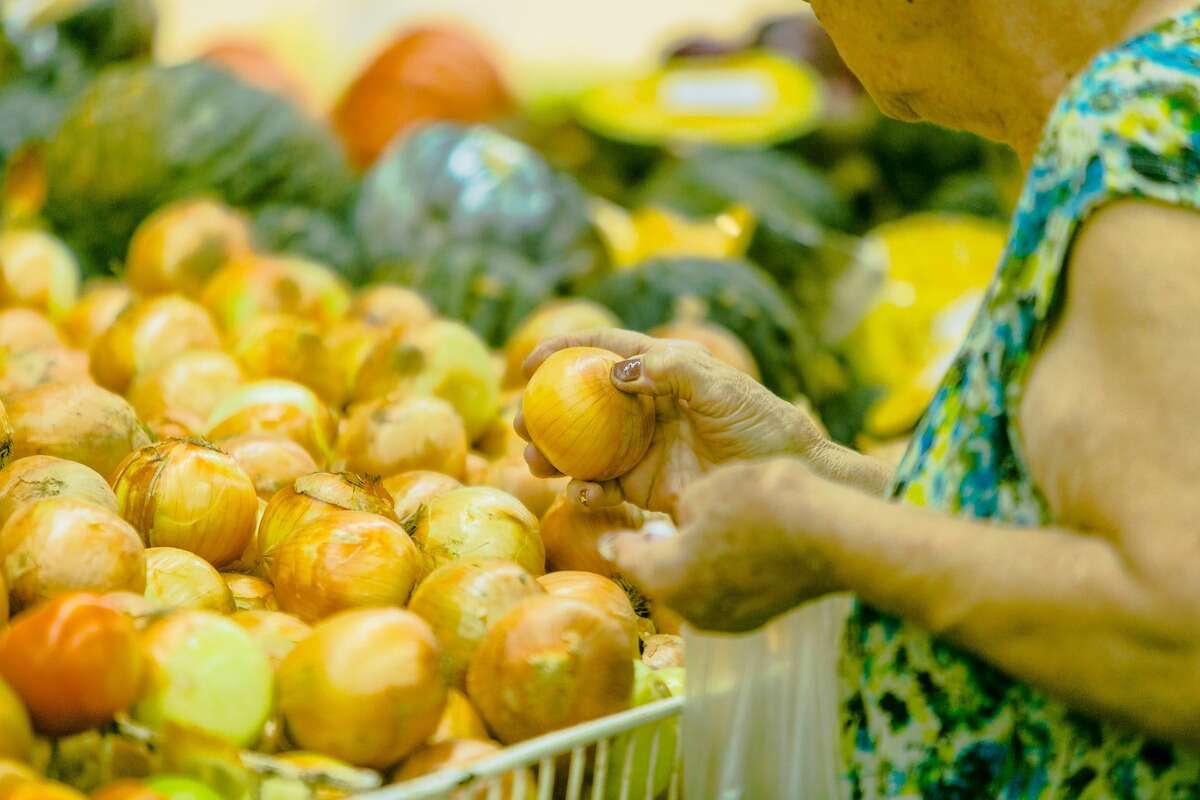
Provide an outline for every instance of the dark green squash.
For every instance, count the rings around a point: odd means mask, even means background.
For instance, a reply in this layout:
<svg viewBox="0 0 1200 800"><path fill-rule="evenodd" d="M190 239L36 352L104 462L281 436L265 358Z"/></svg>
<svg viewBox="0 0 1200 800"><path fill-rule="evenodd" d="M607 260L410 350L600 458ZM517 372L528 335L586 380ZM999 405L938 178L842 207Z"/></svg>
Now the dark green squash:
<svg viewBox="0 0 1200 800"><path fill-rule="evenodd" d="M302 206L272 204L262 207L255 212L253 219L253 233L256 246L264 251L298 256L328 265L352 282L360 283L367 277L362 262L362 256L358 243L348 225L341 217L329 212Z"/></svg>

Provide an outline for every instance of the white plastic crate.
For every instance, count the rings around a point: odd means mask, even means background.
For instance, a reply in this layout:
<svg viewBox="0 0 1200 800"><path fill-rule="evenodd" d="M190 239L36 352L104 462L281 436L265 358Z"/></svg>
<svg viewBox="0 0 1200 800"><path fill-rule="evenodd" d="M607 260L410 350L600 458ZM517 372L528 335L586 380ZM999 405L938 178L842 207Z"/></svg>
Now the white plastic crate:
<svg viewBox="0 0 1200 800"><path fill-rule="evenodd" d="M614 797L624 800L679 800L682 791L681 738L677 729L671 753L662 752L663 721L679 719L684 705L684 697L673 697L514 745L495 756L463 768L456 768L356 796L356 800L430 800L439 799L499 800L535 798L539 800L601 800ZM655 795L654 784L658 765L664 759L670 759L671 767L668 787ZM634 786L635 749L646 755L645 784ZM623 769L616 787L610 785L609 765L612 758L622 758ZM623 746L626 752L621 756L613 753L614 746ZM504 782L510 780L511 791L506 791Z"/></svg>

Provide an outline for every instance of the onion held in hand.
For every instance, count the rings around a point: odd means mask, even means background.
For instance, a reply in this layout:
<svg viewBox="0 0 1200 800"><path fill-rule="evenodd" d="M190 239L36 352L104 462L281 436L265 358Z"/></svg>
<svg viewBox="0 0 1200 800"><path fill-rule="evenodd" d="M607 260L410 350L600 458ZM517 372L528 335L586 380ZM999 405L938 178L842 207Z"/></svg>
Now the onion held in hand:
<svg viewBox="0 0 1200 800"><path fill-rule="evenodd" d="M117 514L118 508L116 497L106 480L94 470L82 464L51 456L35 455L15 460L0 471L0 526L22 506L51 497L67 496L90 502Z"/></svg>
<svg viewBox="0 0 1200 800"><path fill-rule="evenodd" d="M175 439L156 443L130 453L111 479L122 516L140 531L150 546L176 547L195 553L220 568L242 555L255 529L257 498L253 484L231 456L206 443Z"/></svg>
<svg viewBox="0 0 1200 800"><path fill-rule="evenodd" d="M616 354L597 348L568 348L555 353L545 361L530 380L523 398L523 411L526 427L534 444L561 473L581 480L592 481L610 480L624 475L642 459L651 444L655 425L654 401L650 397L622 392L613 385L610 374L613 366L621 360Z"/></svg>
<svg viewBox="0 0 1200 800"><path fill-rule="evenodd" d="M632 701L633 665L626 631L608 615L581 601L545 595L523 599L490 629L472 658L467 678L468 695L490 728L503 743L510 744L628 709Z"/></svg>
<svg viewBox="0 0 1200 800"><path fill-rule="evenodd" d="M153 547L146 550L146 598L157 605L165 608L201 610L224 614L234 613L236 606L231 590L214 567L202 558L190 552L170 547Z"/></svg>
<svg viewBox="0 0 1200 800"><path fill-rule="evenodd" d="M374 514L361 512L342 511L313 520L291 533L274 551L271 572L279 608L311 624L341 610L378 606L403 606L425 569L423 556L397 522Z"/></svg>
<svg viewBox="0 0 1200 800"><path fill-rule="evenodd" d="M436 729L446 701L446 687L440 672L438 644L428 625L415 615L400 609L349 610L324 620L286 656L278 671L278 706L291 737L302 748L327 754L357 765L381 769L392 766L426 741Z"/></svg>
<svg viewBox="0 0 1200 800"><path fill-rule="evenodd" d="M622 627L628 637L631 657L636 658L639 652L638 618L627 594L618 584L608 578L590 572L574 571L563 571L548 574L538 578L538 582L547 593L553 596L578 600L589 604L601 611Z"/></svg>
<svg viewBox="0 0 1200 800"><path fill-rule="evenodd" d="M137 699L143 673L143 664L133 623L124 615L104 605L96 595L79 593L61 596L17 617L0 639L0 672L24 701L38 730L51 736L75 733L107 722Z"/></svg>
<svg viewBox="0 0 1200 800"><path fill-rule="evenodd" d="M307 451L292 440L277 435L249 434L219 441L218 446L236 460L253 482L258 496L268 502L276 492L291 485L302 476L318 472L319 467Z"/></svg>
<svg viewBox="0 0 1200 800"><path fill-rule="evenodd" d="M499 559L478 559L468 558L452 562L433 571L416 589L409 604L409 610L421 617L430 625L441 647L445 672L450 686L463 687L471 657L490 627L514 605L527 597L544 593L543 587L525 570L513 562Z"/></svg>
<svg viewBox="0 0 1200 800"><path fill-rule="evenodd" d="M48 598L68 592L87 591L105 592L119 590L142 591L145 584L145 558L141 538L131 526L107 509L73 497L59 496L24 505L13 513L0 531L0 553L3 557L4 575L14 606L18 608L30 606Z"/></svg>
<svg viewBox="0 0 1200 800"><path fill-rule="evenodd" d="M463 557L507 559L518 564L535 577L545 572L544 548L538 531L537 519L514 497L498 490L487 487L464 487L433 498L420 510L412 538L424 552L432 569Z"/></svg>

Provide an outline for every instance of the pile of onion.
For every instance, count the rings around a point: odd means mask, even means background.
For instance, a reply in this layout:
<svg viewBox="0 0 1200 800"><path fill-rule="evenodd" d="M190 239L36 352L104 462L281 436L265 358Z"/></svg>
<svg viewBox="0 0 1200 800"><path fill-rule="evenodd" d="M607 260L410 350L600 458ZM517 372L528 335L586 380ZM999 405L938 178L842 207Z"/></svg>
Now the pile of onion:
<svg viewBox="0 0 1200 800"><path fill-rule="evenodd" d="M425 570L422 554L397 522L375 514L347 510L321 516L298 528L280 542L273 552L270 571L279 608L309 623L315 622L339 611L362 607L385 606L403 606Z"/></svg>
<svg viewBox="0 0 1200 800"><path fill-rule="evenodd" d="M106 723L137 699L143 677L143 661L133 623L124 615L104 605L97 595L79 593L64 595L16 617L0 638L0 674L19 693L39 732L57 736L79 732Z"/></svg>
<svg viewBox="0 0 1200 800"><path fill-rule="evenodd" d="M18 459L9 463L0 473L0 527L20 507L52 497L69 496L95 504L116 514L118 509L116 497L106 480L94 470L82 464L51 456L35 455Z"/></svg>
<svg viewBox="0 0 1200 800"><path fill-rule="evenodd" d="M384 479L382 485L392 498L394 517L403 522L419 511L420 507L435 497L461 487L460 481L442 473L419 470L396 474Z"/></svg>
<svg viewBox="0 0 1200 800"><path fill-rule="evenodd" d="M91 382L87 353L60 347L36 347L21 349L0 348L0 398L7 398L17 393L51 383L70 383Z"/></svg>
<svg viewBox="0 0 1200 800"><path fill-rule="evenodd" d="M218 446L235 459L252 481L259 497L268 502L277 491L292 485L299 477L320 471L319 467L308 452L297 443L281 436L254 434L249 434L219 441Z"/></svg>
<svg viewBox="0 0 1200 800"><path fill-rule="evenodd" d="M611 563L599 553L598 544L600 537L607 533L623 530L639 530L644 522L644 515L637 507L627 503L617 506L586 511L565 496L559 496L542 517L541 530L548 568L552 570L576 570L590 572L613 578L616 573Z"/></svg>
<svg viewBox="0 0 1200 800"><path fill-rule="evenodd" d="M222 400L244 383L242 371L236 360L221 350L188 350L170 358L156 368L140 373L133 381L126 396L141 418L148 421L168 417L184 416L202 429L205 422Z"/></svg>
<svg viewBox="0 0 1200 800"><path fill-rule="evenodd" d="M606 308L589 300L574 299L553 302L541 307L522 322L509 338L504 347L505 365L505 387L516 388L525 385L524 362L541 342L559 336L590 330L621 327L620 321Z"/></svg>
<svg viewBox="0 0 1200 800"><path fill-rule="evenodd" d="M142 541L136 530L108 509L71 496L58 496L23 505L15 510L0 530L0 554L3 558L4 578L15 608L27 607L59 594L81 591L105 592L119 590L142 591L145 585L145 557Z"/></svg>
<svg viewBox="0 0 1200 800"><path fill-rule="evenodd" d="M98 281L87 286L83 295L61 321L61 328L70 344L86 351L92 347L96 341L134 300L133 292L124 284L107 281Z"/></svg>
<svg viewBox="0 0 1200 800"><path fill-rule="evenodd" d="M286 656L278 671L278 707L292 739L302 748L324 753L356 765L384 769L398 762L426 741L436 731L446 700L446 687L440 671L438 643L428 625L415 615L399 609L363 609L337 614L323 621Z"/></svg>
<svg viewBox="0 0 1200 800"><path fill-rule="evenodd" d="M388 476L414 470L428 470L459 478L463 477L468 446L467 434L462 421L451 405L437 397L416 396L412 397L386 397L358 406L347 418L338 442L338 452L346 469L357 472Z"/></svg>
<svg viewBox="0 0 1200 800"><path fill-rule="evenodd" d="M231 259L248 254L251 250L251 235L248 221L233 209L206 198L181 200L161 207L143 220L131 238L124 276L129 285L143 295L179 292L189 296L197 296L211 275Z"/></svg>
<svg viewBox="0 0 1200 800"><path fill-rule="evenodd" d="M277 668L290 651L311 632L311 627L297 617L280 611L264 610L241 610L232 615L231 619L242 627L260 647L267 656L273 668Z"/></svg>
<svg viewBox="0 0 1200 800"><path fill-rule="evenodd" d="M96 380L108 389L124 393L136 375L160 365L171 357L192 349L220 349L220 338L212 319L203 307L179 295L163 295L136 303L127 308L97 340L91 348L91 367Z"/></svg>
<svg viewBox="0 0 1200 800"><path fill-rule="evenodd" d="M12 457L17 458L39 454L55 456L87 465L102 475L111 475L120 462L132 451L149 444L150 438L133 409L123 398L92 384L47 384L13 396L4 402L13 435Z"/></svg>
<svg viewBox="0 0 1200 800"><path fill-rule="evenodd" d="M543 594L544 590L528 572L513 562L497 559L464 558L450 563L435 570L419 584L409 603L409 610L421 617L430 625L441 647L445 673L450 686L463 687L471 658L487 631L513 606L527 597Z"/></svg>
<svg viewBox="0 0 1200 800"><path fill-rule="evenodd" d="M298 478L289 486L276 493L267 504L258 525L257 539L258 555L266 570L270 573L275 549L298 528L311 521L339 511L362 511L391 518L393 505L391 497L378 480L350 473L313 473Z"/></svg>
<svg viewBox="0 0 1200 800"><path fill-rule="evenodd" d="M236 606L232 592L220 574L211 564L191 552L171 547L152 547L145 550L145 597L163 608L201 610L225 614L234 613Z"/></svg>
<svg viewBox="0 0 1200 800"><path fill-rule="evenodd" d="M656 425L653 398L621 392L611 382L611 368L622 359L615 354L598 348L567 348L552 355L541 365L526 387L522 406L526 427L534 444L561 473L583 480L600 481L621 477L641 461L651 443Z"/></svg>
<svg viewBox="0 0 1200 800"><path fill-rule="evenodd" d="M412 330L435 319L435 313L421 296L410 289L390 284L377 284L363 289L357 293L350 307L349 316L371 327L389 330Z"/></svg>
<svg viewBox="0 0 1200 800"><path fill-rule="evenodd" d="M394 332L377 344L360 369L353 399L359 403L396 393L401 396L430 395L439 397L452 405L464 423L470 441L484 433L499 412L499 382L489 349L480 337L462 323L438 319L406 333Z"/></svg>
<svg viewBox="0 0 1200 800"><path fill-rule="evenodd" d="M204 442L174 439L156 443L132 452L114 473L112 480L121 515L140 531L149 545L156 547L175 547L193 552L218 567L231 563L242 554L254 533L257 513L257 497L253 484L231 456Z"/></svg>
<svg viewBox="0 0 1200 800"><path fill-rule="evenodd" d="M291 439L304 447L319 464L323 464L330 454L337 427L336 417L312 390L300 384L282 380L265 380L245 384L227 397L214 409L207 422L207 438L214 441L247 434L272 434Z"/></svg>
<svg viewBox="0 0 1200 800"><path fill-rule="evenodd" d="M61 319L75 303L79 292L80 270L70 250L53 236L32 228L13 228L0 234L0 305L32 308L47 314L54 319Z"/></svg>
<svg viewBox="0 0 1200 800"><path fill-rule="evenodd" d="M628 633L608 615L589 604L567 598L544 595L523 599L490 629L474 654L467 675L467 694L491 730L502 742L510 744L628 709L632 698L634 661L630 657Z"/></svg>
<svg viewBox="0 0 1200 800"><path fill-rule="evenodd" d="M152 729L160 730L169 724L192 728L238 746L249 746L257 739L270 712L274 685L272 668L266 655L242 627L227 617L204 611L177 611L152 624L142 635L142 651L148 664L147 679L134 711L135 718Z"/></svg>
<svg viewBox="0 0 1200 800"><path fill-rule="evenodd" d="M576 571L560 571L547 574L536 579L548 595L572 599L589 604L609 617L624 630L628 640L630 657L635 659L640 651L638 618L626 592L617 584L608 578L590 572Z"/></svg>
<svg viewBox="0 0 1200 800"><path fill-rule="evenodd" d="M536 519L515 497L489 487L464 487L434 497L420 509L412 539L422 548L433 569L463 557L506 559L515 562L535 577L545 572L545 554Z"/></svg>

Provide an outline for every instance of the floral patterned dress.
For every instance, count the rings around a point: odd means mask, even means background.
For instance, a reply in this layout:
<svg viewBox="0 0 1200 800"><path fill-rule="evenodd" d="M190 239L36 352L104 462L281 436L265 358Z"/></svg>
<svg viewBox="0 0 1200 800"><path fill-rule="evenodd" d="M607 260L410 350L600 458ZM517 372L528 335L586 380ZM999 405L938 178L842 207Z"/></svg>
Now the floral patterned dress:
<svg viewBox="0 0 1200 800"><path fill-rule="evenodd" d="M1069 88L1052 116L1020 202L1006 254L963 349L944 380L897 473L893 494L903 502L953 514L1026 526L1044 526L1051 520L1021 451L1016 414L1028 366L1054 318L1071 243L1079 224L1101 205L1121 197L1147 197L1174 206L1200 209L1200 10L1176 18L1100 56ZM843 750L847 796L858 798L1200 798L1200 755L1095 721L907 623L859 604L847 624L841 667Z"/></svg>

